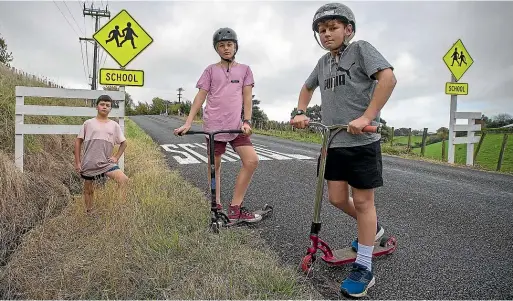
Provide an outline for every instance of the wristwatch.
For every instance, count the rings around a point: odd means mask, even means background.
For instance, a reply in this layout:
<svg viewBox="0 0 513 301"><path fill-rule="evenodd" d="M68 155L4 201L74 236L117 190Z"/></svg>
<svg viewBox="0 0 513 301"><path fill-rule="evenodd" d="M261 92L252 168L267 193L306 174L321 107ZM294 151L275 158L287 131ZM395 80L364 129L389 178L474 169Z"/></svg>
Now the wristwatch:
<svg viewBox="0 0 513 301"><path fill-rule="evenodd" d="M305 111L301 110L297 110L296 115L295 113L295 117L297 115L301 115L305 114Z"/></svg>
<svg viewBox="0 0 513 301"><path fill-rule="evenodd" d="M246 119L242 121L244 122L242 123L246 123L250 125L251 127L251 120Z"/></svg>

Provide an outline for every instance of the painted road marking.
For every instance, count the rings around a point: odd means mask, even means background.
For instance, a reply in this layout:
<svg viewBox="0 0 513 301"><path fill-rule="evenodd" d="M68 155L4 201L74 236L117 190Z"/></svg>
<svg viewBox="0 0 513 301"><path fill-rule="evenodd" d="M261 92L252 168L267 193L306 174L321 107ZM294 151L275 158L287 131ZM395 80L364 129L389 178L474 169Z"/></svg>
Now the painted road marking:
<svg viewBox="0 0 513 301"><path fill-rule="evenodd" d="M166 144L160 145L166 152L174 154L171 156L180 164L195 164L208 163L208 160L206 152L207 146L206 142L204 143L192 143ZM264 161L275 160L293 160L291 159L303 160L314 159L314 158L298 154L291 154L278 152L259 146L255 146L255 150L260 160ZM221 162L236 162L241 160L237 153L232 150L228 144L226 150L226 151L221 158Z"/></svg>

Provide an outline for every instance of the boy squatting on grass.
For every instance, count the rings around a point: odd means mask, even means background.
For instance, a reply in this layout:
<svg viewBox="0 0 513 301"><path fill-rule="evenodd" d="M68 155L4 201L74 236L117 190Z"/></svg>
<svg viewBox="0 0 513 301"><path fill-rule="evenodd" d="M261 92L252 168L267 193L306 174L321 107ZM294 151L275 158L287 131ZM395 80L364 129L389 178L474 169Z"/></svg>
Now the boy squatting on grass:
<svg viewBox="0 0 513 301"><path fill-rule="evenodd" d="M357 253L357 258L348 277L341 284L341 292L352 297L361 297L366 295L368 288L374 285L375 281L372 270L372 256L374 244L384 233L384 229L377 222L376 212L374 204L374 189L383 185L380 134L374 133L363 133L361 130L375 119L379 119L379 113L389 98L396 84L393 68L387 61L370 43L361 40L348 44L355 32L355 18L353 13L345 4L331 3L321 6L315 13L312 26L316 40L315 32L319 33L322 47L330 52L322 56L300 91L297 114L293 119L294 127L305 128L307 118L304 113L316 88L320 85L321 91L322 119L324 124L349 124L347 132L341 131L333 139L327 154L325 176L327 181L329 200L336 207L357 220L358 238L352 242L352 247ZM353 198L349 197L349 186L352 186Z"/></svg>
<svg viewBox="0 0 513 301"><path fill-rule="evenodd" d="M219 62L209 65L204 71L197 83L198 92L192 104L189 116L184 125L174 131L175 135L185 134L190 128L194 118L208 95L207 103L204 111L203 120L204 131L228 130L233 129L241 129L244 134L234 134L224 133L215 135L214 149L216 180L216 198L218 209L222 211L222 205L220 199L220 177L221 157L224 153L228 142L241 158L242 166L236 181L232 200L228 210L228 218L232 220L244 220L248 222L258 222L263 218L259 215L253 213L241 205L259 161L258 157L250 139L251 131L252 101L252 89L254 85L253 75L250 66L235 62L235 55L238 50L238 40L235 30L228 28L220 28L213 34L213 47L221 58ZM210 153L209 141L207 137L207 153ZM244 106L244 121L241 120L242 110ZM209 182L210 180L210 165L208 165Z"/></svg>
<svg viewBox="0 0 513 301"><path fill-rule="evenodd" d="M96 106L98 113L96 117L86 120L82 126L75 141L75 168L84 180L84 196L86 212L91 213L94 192L93 181L101 178L107 176L117 182L120 188L120 197L125 198L125 185L129 178L119 168L117 163L127 146L126 139L118 123L108 118L110 112L112 107L112 100L110 96L106 95L101 95L96 102ZM118 152L112 157L114 146L118 144L120 145ZM84 154L81 159L81 149L83 143L84 145Z"/></svg>

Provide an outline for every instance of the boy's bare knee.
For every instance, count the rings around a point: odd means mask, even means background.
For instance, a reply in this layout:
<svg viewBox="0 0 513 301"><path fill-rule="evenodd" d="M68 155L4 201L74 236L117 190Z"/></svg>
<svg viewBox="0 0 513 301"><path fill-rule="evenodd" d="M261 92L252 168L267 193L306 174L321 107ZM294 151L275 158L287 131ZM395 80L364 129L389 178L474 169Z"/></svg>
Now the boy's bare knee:
<svg viewBox="0 0 513 301"><path fill-rule="evenodd" d="M127 184L129 180L128 176L127 176L124 174L120 176L117 180L117 181L120 185L124 185Z"/></svg>
<svg viewBox="0 0 513 301"><path fill-rule="evenodd" d="M374 201L373 197L367 196L368 197L359 196L355 196L353 200L355 209L358 212L365 212L372 209L374 206Z"/></svg>
<svg viewBox="0 0 513 301"><path fill-rule="evenodd" d="M247 158L242 162L244 166L245 167L251 170L255 170L258 166L259 164L259 160L258 156L252 156L248 158Z"/></svg>
<svg viewBox="0 0 513 301"><path fill-rule="evenodd" d="M329 200L331 204L338 208L344 207L348 205L349 203L349 197L347 196L339 195L341 196L334 197L330 197Z"/></svg>

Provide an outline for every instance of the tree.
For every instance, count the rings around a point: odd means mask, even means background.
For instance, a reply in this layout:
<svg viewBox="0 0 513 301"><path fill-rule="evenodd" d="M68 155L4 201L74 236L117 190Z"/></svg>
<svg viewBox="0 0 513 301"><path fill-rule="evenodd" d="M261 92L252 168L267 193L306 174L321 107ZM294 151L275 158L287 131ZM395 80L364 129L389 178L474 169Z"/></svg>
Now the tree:
<svg viewBox="0 0 513 301"><path fill-rule="evenodd" d="M8 52L7 48L7 44L5 40L5 39L0 36L0 62L4 64L9 67L10 67L10 63L13 59L12 52Z"/></svg>
<svg viewBox="0 0 513 301"><path fill-rule="evenodd" d="M166 112L166 104L164 100L158 97L154 97L152 100L152 103L151 108L149 114L154 115L158 115L164 112Z"/></svg>
<svg viewBox="0 0 513 301"><path fill-rule="evenodd" d="M254 124L264 122L268 122L268 118L266 114L259 108L260 100L256 99L255 100L255 95L252 95L252 123ZM243 106L241 114L241 119L244 119L244 106Z"/></svg>
<svg viewBox="0 0 513 301"><path fill-rule="evenodd" d="M497 115L490 118L483 114L482 117L483 128L499 128L509 124L513 124L513 117L511 114L505 113L501 113Z"/></svg>
<svg viewBox="0 0 513 301"><path fill-rule="evenodd" d="M321 106L317 105L313 105L315 106L307 107L307 108L305 113L307 117L313 121L321 121ZM292 110L291 114L291 118L293 118L297 112L297 107L296 107Z"/></svg>
<svg viewBox="0 0 513 301"><path fill-rule="evenodd" d="M445 127L439 127L441 128L437 129L436 134L440 139L447 139L449 134L449 129Z"/></svg>
<svg viewBox="0 0 513 301"><path fill-rule="evenodd" d="M182 114L189 115L191 109L192 103L190 100L186 100L185 102L181 102L180 105L180 110Z"/></svg>

